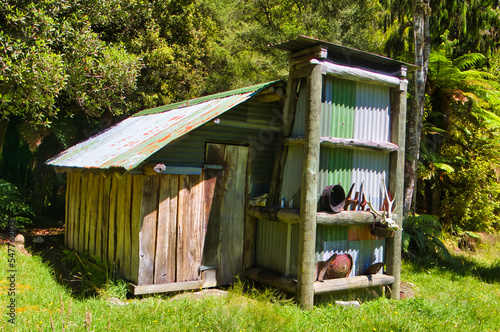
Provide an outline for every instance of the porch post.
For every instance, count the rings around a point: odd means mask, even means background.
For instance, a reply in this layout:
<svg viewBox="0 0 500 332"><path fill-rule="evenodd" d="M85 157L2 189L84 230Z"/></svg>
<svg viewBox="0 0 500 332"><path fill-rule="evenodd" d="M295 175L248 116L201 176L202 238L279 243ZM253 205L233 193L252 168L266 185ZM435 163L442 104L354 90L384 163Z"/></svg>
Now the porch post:
<svg viewBox="0 0 500 332"><path fill-rule="evenodd" d="M407 95L407 81L403 75L399 88L393 89L392 94L392 98L391 141L398 145L398 151L391 152L390 163L390 169L391 169L389 181L390 189L397 201L395 212L397 216L396 222L401 226L403 218L404 175L405 142ZM390 298L396 300L400 298L401 253L402 231L396 231L393 238L386 240L386 259L387 273L395 278L391 288ZM406 73L406 68L404 68L403 73Z"/></svg>
<svg viewBox="0 0 500 332"><path fill-rule="evenodd" d="M317 205L318 197L317 193L319 166L320 140L320 121L321 99L322 77L320 64L309 65L309 74L307 78L307 93L306 116L305 139L305 156L303 162L303 170L301 192L300 222L299 233L299 254L298 271L297 294L299 302L304 310L312 310L314 303L315 257L316 227Z"/></svg>

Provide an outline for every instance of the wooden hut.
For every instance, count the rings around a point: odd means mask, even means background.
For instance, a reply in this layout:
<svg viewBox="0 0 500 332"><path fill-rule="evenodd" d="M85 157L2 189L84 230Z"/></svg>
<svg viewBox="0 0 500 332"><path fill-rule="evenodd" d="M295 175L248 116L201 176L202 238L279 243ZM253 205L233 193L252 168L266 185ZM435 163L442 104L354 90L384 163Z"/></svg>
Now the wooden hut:
<svg viewBox="0 0 500 332"><path fill-rule="evenodd" d="M86 250L116 265L117 272L131 282L133 294L174 291L230 284L238 274L260 282L275 285L297 295L304 308L311 308L315 295L376 286L391 286L393 299L399 297L401 231L397 231L388 239L372 235L370 231L375 215L364 210L335 213L320 211L320 197L325 186L337 184L358 193L362 187L374 206L383 206L384 194L380 184L383 179L398 202L393 219L401 225L406 97L406 70L412 66L391 59L307 37L301 36L296 39L272 46L289 52L290 68L288 83L276 81L140 112L109 129L67 150L46 163L68 173L66 221L66 245L80 252ZM351 253L353 268L348 278L317 281L317 265L335 253ZM369 265L384 262L386 267L375 275L363 275Z"/></svg>
<svg viewBox="0 0 500 332"><path fill-rule="evenodd" d="M269 191L277 141L280 130L284 95L283 82L276 81L143 111L138 113L97 135L64 151L47 163L67 173L66 226L66 246L81 252L86 251L116 266L117 273L130 282L134 294L174 291L229 284L248 267L253 265L250 255L253 237L246 212L251 195L258 196Z"/></svg>

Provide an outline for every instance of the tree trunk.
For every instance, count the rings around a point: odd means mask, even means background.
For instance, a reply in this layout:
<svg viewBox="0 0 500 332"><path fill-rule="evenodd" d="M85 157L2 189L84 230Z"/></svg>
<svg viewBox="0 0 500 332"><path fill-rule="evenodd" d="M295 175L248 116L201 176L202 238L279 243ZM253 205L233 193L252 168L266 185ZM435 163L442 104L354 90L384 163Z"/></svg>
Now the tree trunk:
<svg viewBox="0 0 500 332"><path fill-rule="evenodd" d="M9 122L9 119L7 118L3 118L1 119L0 120L0 159L2 159L2 155L3 149L4 144L7 130Z"/></svg>
<svg viewBox="0 0 500 332"><path fill-rule="evenodd" d="M419 67L414 74L414 91L407 115L406 146L405 177L404 204L404 213L411 210L416 197L414 193L416 189L417 179L417 169L419 157L419 150L423 125L422 120L424 112L425 92L425 87L427 78L430 50L430 28L429 24L430 8L429 0L413 0L413 18L414 40L414 63Z"/></svg>

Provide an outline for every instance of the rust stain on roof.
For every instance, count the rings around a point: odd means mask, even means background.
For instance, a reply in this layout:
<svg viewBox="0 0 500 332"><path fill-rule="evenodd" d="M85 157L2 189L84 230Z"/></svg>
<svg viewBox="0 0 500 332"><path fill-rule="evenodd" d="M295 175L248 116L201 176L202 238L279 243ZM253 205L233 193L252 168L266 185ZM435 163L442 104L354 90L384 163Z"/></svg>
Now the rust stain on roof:
<svg viewBox="0 0 500 332"><path fill-rule="evenodd" d="M245 88L214 95L214 99L207 97L191 100L181 103L159 107L155 109L143 111L122 121L114 126L62 152L45 163L49 165L63 167L96 168L106 169L114 167L122 167L130 171L151 155L174 140L197 128L237 105L247 100L255 94L276 82L267 83Z"/></svg>

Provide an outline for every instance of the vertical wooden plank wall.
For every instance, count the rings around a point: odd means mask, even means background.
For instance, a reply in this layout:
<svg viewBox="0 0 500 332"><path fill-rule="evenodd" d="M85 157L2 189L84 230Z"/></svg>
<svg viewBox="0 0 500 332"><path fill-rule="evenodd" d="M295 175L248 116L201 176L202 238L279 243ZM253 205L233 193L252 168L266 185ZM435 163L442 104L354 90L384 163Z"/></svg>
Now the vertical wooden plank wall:
<svg viewBox="0 0 500 332"><path fill-rule="evenodd" d="M156 229L158 213L158 198L159 176L148 176L144 178L142 192L142 199L140 219L141 224L139 236L139 262L138 285L144 285L153 284L156 237ZM134 222L138 222L136 219Z"/></svg>
<svg viewBox="0 0 500 332"><path fill-rule="evenodd" d="M71 189L71 179L69 174L68 173L66 186L65 201L65 214L66 230L64 240L65 246L68 246L68 222L70 219L69 217L70 205L69 201Z"/></svg>
<svg viewBox="0 0 500 332"><path fill-rule="evenodd" d="M197 280L201 280L200 269L207 226L206 221L209 214L210 205L205 202L206 190L204 186L205 174L197 175L165 175L157 176L129 175L120 178L114 175L105 175L103 172L68 172L66 226L66 243L69 248L82 252L87 251L114 266L118 274L138 285L156 284Z"/></svg>
<svg viewBox="0 0 500 332"><path fill-rule="evenodd" d="M99 216L99 187L100 177L97 175L92 178L92 183L91 187L89 191L91 193L90 198L90 208L88 212L89 219L87 222L89 225L88 250L91 255L96 255L97 237L97 227Z"/></svg>
<svg viewBox="0 0 500 332"><path fill-rule="evenodd" d="M80 205L78 224L77 229L78 229L77 238L77 247L74 249L82 252L84 251L85 219L86 205L86 201L88 177L83 175L80 190L80 198L78 202Z"/></svg>
<svg viewBox="0 0 500 332"><path fill-rule="evenodd" d="M225 167L224 190L222 198L223 202L222 208L226 211L221 215L220 256L220 261L219 265L220 273L220 279L222 284L231 284L234 280L234 276L239 275L243 267L244 239L244 228L246 193L247 171L246 167L248 163L249 148L241 146L227 145L225 149ZM229 209L232 212L228 213Z"/></svg>
<svg viewBox="0 0 500 332"><path fill-rule="evenodd" d="M131 235L131 223L132 189L132 176L127 176L119 181L116 206L116 247L115 262L118 270L126 279L130 280L131 276L130 266L131 264L131 246L132 242Z"/></svg>
<svg viewBox="0 0 500 332"><path fill-rule="evenodd" d="M204 223L203 221L205 214L202 210L204 193L203 188L203 180L204 174L200 175L180 175L179 182L178 221L178 225L177 266L176 281L185 281L200 280L199 268L201 264L203 243L202 228Z"/></svg>
<svg viewBox="0 0 500 332"><path fill-rule="evenodd" d="M124 258L123 254L124 252L125 228L125 224L124 220L126 215L130 214L130 209L128 212L124 210L125 205L125 201L130 199L125 196L126 192L126 185L127 183L126 178L121 181L116 181L118 182L117 189L116 212L116 242L115 261L116 267L118 271L124 271Z"/></svg>
<svg viewBox="0 0 500 332"><path fill-rule="evenodd" d="M86 199L85 222L84 231L83 248L91 254L89 242L92 222L92 210L93 212L92 201L93 181L94 177L92 173L87 176L87 184Z"/></svg>
<svg viewBox="0 0 500 332"><path fill-rule="evenodd" d="M102 251L102 239L103 231L102 233L103 214L102 212L103 208L104 186L105 179L101 176L97 176L98 181L97 210L97 221L95 229L96 233L95 238L95 254L99 256Z"/></svg>
<svg viewBox="0 0 500 332"><path fill-rule="evenodd" d="M127 280L131 280L131 259L132 251L131 224L132 188L133 181L131 176L126 176L125 197L126 197L123 208L125 212L124 215L124 228L123 237L124 235L123 246L122 258L123 266L122 264L123 275Z"/></svg>
<svg viewBox="0 0 500 332"><path fill-rule="evenodd" d="M69 172L67 178L67 192L66 233L65 237L67 247L82 252L86 251L91 255L95 255L110 264L114 264L118 273L128 280L132 280L132 271L131 266L133 255L132 234L131 223L133 198L132 191L133 177L129 175L120 179L113 175L104 176L104 173ZM139 194L142 194L142 183L138 188Z"/></svg>
<svg viewBox="0 0 500 332"><path fill-rule="evenodd" d="M130 279L133 283L138 284L139 278L139 237L141 226L141 211L142 197L143 175L138 175L133 177L131 216L131 277Z"/></svg>
<svg viewBox="0 0 500 332"><path fill-rule="evenodd" d="M119 182L116 177L112 176L111 183L111 189L109 201L108 229L107 236L108 249L107 250L107 260L108 264L115 264L116 240L116 224L115 226L116 218L116 208L118 188Z"/></svg>
<svg viewBox="0 0 500 332"><path fill-rule="evenodd" d="M102 251L98 255L102 260L107 261L108 253L108 245L109 223L109 209L112 177L109 176L104 178L103 198L101 210L102 217L101 230L101 239Z"/></svg>
<svg viewBox="0 0 500 332"><path fill-rule="evenodd" d="M155 262L155 276L154 283L157 284L176 282L176 262L177 240L177 210L178 202L179 176L173 175L165 175L160 178L159 199L157 237L156 255Z"/></svg>

